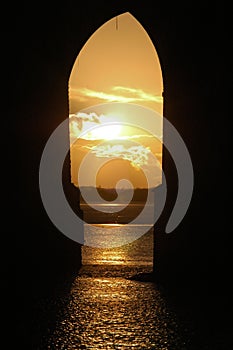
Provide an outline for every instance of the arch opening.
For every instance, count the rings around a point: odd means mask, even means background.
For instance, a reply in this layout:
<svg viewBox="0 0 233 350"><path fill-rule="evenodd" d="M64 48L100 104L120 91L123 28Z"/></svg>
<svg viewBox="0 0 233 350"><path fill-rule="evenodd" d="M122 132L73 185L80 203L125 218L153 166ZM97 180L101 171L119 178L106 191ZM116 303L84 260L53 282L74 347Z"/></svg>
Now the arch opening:
<svg viewBox="0 0 233 350"><path fill-rule="evenodd" d="M130 260L137 259L134 255L135 247L143 238L145 244L145 235L137 235L126 240L127 250L124 242L109 240L109 227L115 230L123 227L129 230L130 224L142 211L142 207L146 205L151 207L142 225L148 225L147 238L148 264L153 264L153 237L154 197L151 193L162 181L163 92L163 85L162 72L158 55L154 46L146 31L141 25L130 13L126 12L111 19L94 32L79 53L72 69L69 81L69 126L70 138L71 182L81 190L81 207L84 212L84 220L87 224L84 233L86 241L83 251L83 264L92 261L117 264ZM143 127L143 119L148 112L160 115L160 120L156 122L156 135ZM94 246L99 248L103 258L90 256ZM80 170L86 161L86 167L79 176ZM131 233L135 235L135 226ZM131 232L126 232L129 237ZM114 205L118 210L113 209ZM127 204L124 208L120 207Z"/></svg>

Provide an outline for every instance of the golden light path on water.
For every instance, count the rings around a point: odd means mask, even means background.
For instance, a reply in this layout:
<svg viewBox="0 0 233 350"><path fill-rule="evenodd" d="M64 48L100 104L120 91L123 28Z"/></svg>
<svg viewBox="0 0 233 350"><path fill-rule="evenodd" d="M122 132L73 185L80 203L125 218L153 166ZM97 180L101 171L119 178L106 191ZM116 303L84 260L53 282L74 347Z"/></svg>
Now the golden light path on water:
<svg viewBox="0 0 233 350"><path fill-rule="evenodd" d="M87 246L83 246L83 260L84 264L65 295L57 293L51 304L47 301L51 308L50 313L56 313L56 325L49 330L37 350L54 349L62 350L97 349L109 350L114 349L151 349L166 350L177 349L182 350L186 349L184 340L181 335L180 327L175 315L169 308L162 294L154 282L138 281L131 277L141 273L147 273L152 271L152 253L153 229L136 241L124 246L115 248L92 248ZM117 226L113 224L112 229ZM123 230L125 225L121 225Z"/></svg>
<svg viewBox="0 0 233 350"><path fill-rule="evenodd" d="M50 349L64 349L68 350L75 349L159 349L167 350L174 349L184 349L184 343L180 337L176 320L174 315L167 309L166 304L158 290L150 283L145 283L137 282L118 277L91 277L79 276L74 282L69 297L65 312L52 335L47 348Z"/></svg>
<svg viewBox="0 0 233 350"><path fill-rule="evenodd" d="M153 265L153 228L144 224L140 227L137 225L130 225L128 226L120 224L96 224L94 225L85 225L85 238L86 244L82 248L82 261L84 265L104 265L102 264L125 266L134 266L136 265L152 267ZM115 240L117 243L117 235L119 234L119 230L123 231L126 241L132 237L132 241L133 242L114 247ZM136 239L138 234L145 229L145 225L148 232L139 239ZM95 248L99 246L99 249Z"/></svg>

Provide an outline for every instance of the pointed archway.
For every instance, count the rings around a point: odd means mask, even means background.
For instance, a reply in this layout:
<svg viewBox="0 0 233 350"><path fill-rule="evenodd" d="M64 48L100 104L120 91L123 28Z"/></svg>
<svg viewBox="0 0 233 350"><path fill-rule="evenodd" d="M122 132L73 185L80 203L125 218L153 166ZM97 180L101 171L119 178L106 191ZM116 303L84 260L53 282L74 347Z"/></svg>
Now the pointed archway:
<svg viewBox="0 0 233 350"><path fill-rule="evenodd" d="M71 181L76 187L84 186L88 187L93 186L103 188L112 188L120 178L128 175L129 180L135 189L160 186L162 179L162 146L163 124L163 82L161 66L158 55L154 46L146 31L136 19L130 13L126 12L111 19L95 31L80 51L74 63L69 80L69 104L71 155ZM80 166L88 153L94 153L95 157L92 156L90 172L94 171L97 162L96 158L106 158L105 172L98 170L97 183L93 184L87 170L83 183L79 183L78 173ZM152 139L148 130L142 130L141 120L143 116L142 107L160 115L160 120L157 124L156 131L158 138ZM158 161L155 178L152 183L148 184L148 179L143 172L146 166L146 173L154 173L147 155L150 150ZM134 110L134 125L130 123L126 113L121 117L122 107L124 112L130 110L129 106L137 106ZM110 141L110 146L96 150L97 144L101 141ZM137 148L127 145L132 140L137 142ZM122 159L120 161L108 162L113 157ZM109 122L112 125L104 125ZM142 162L143 156L146 161ZM120 141L117 145L116 140Z"/></svg>

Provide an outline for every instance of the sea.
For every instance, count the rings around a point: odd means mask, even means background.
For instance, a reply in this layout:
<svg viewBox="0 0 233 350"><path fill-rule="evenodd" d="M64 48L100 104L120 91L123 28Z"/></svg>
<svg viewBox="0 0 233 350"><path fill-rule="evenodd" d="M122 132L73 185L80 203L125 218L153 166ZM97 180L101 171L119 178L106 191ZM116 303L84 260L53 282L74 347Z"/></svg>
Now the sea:
<svg viewBox="0 0 233 350"><path fill-rule="evenodd" d="M174 312L169 306L161 291L154 282L138 280L134 277L144 273L150 273L153 269L153 257L154 251L153 242L156 231L149 220L138 226L130 223L133 218L132 214L141 210L140 205L130 207L123 215L121 211L113 214L113 209L109 206L105 209L109 215L95 209L83 207L84 217L87 221L84 225L84 232L85 244L82 248L82 265L66 293L57 291L52 299L44 300L41 305L37 305L37 310L46 310L46 315L53 315L48 327L41 336L39 344L35 344L35 349L40 350L52 349L65 350L91 349L96 350L128 349L181 350L187 349L186 341L183 336L184 332ZM127 238L122 240L116 239L119 235Z"/></svg>

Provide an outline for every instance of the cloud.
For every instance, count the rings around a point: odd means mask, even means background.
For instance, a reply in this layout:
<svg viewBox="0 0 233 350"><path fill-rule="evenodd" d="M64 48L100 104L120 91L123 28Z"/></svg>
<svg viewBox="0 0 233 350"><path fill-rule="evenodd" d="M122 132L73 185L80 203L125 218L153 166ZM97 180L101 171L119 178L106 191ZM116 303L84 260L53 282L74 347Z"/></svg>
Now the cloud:
<svg viewBox="0 0 233 350"><path fill-rule="evenodd" d="M151 101L159 103L162 103L163 101L163 97L150 94L145 92L141 89L130 88L121 86L116 86L111 89L114 91L119 91L130 94L134 95L134 99L138 101Z"/></svg>
<svg viewBox="0 0 233 350"><path fill-rule="evenodd" d="M131 97L126 97L124 96L107 93L100 91L91 90L86 88L80 88L79 91L82 97L83 95L85 96L100 99L109 102L123 102L127 103L135 101L135 98Z"/></svg>
<svg viewBox="0 0 233 350"><path fill-rule="evenodd" d="M69 116L69 124L70 138L71 142L72 142L79 137L83 129L84 125L85 124L92 125L99 124L101 123L100 119L102 116L103 115L98 116L96 113L92 112L91 113L77 112L79 113L71 114Z"/></svg>
<svg viewBox="0 0 233 350"><path fill-rule="evenodd" d="M100 123L101 114L99 117L95 112L88 113L80 112L74 114L70 114L69 117L71 122L73 121L77 122L80 126L80 131L82 128L82 124L83 122L87 122Z"/></svg>
<svg viewBox="0 0 233 350"><path fill-rule="evenodd" d="M121 144L117 144L113 145L108 144L106 145L102 145L96 146L91 149L91 152L95 154L97 157L112 158L116 157L124 160L128 160L131 164L133 166L136 168L140 168L146 165L155 165L159 167L161 167L160 166L159 162L155 160L153 156L151 154L150 148L142 145L138 145L127 147L126 146Z"/></svg>
<svg viewBox="0 0 233 350"><path fill-rule="evenodd" d="M121 86L113 86L110 91L115 92L120 92L120 94L109 93L86 88L70 89L70 97L78 99L80 101L84 101L86 97L96 98L102 100L106 102L119 102L128 103L142 101L161 103L163 102L163 97L158 95L154 95L146 92L141 89L132 88Z"/></svg>

